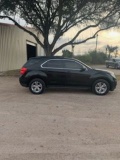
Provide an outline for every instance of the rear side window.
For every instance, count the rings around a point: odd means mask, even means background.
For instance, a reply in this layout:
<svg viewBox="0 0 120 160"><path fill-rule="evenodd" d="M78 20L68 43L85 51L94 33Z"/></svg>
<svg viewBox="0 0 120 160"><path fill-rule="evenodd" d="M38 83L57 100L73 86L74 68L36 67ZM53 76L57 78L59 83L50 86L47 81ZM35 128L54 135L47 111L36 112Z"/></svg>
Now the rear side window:
<svg viewBox="0 0 120 160"><path fill-rule="evenodd" d="M61 60L49 60L45 62L42 66L44 68L63 68L63 64Z"/></svg>

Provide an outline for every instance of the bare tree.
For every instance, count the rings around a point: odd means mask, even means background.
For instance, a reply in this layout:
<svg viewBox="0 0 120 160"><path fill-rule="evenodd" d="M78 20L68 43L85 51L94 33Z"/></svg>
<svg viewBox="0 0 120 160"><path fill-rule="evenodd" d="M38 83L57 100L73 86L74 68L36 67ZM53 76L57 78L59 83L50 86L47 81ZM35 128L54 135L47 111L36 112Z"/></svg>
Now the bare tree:
<svg viewBox="0 0 120 160"><path fill-rule="evenodd" d="M118 25L119 19L120 18L119 11L120 6L119 1L120 0L11 0L0 0L0 18L3 19L7 18L13 22L15 23L15 25L22 29L34 37L44 50L47 56L48 55L53 55L66 46L71 45L77 45L85 42L95 37L100 31L108 29L117 25ZM38 37L38 36L26 28L20 25L12 16L17 14L19 17L23 19L29 24L33 27L42 35L44 40L42 42ZM56 43L58 42L59 38L63 36L64 34L75 26L77 26L79 30L77 32L70 40L56 47ZM77 38L81 36L81 34L92 28L95 28L95 32L90 35L89 34L87 38L76 41ZM49 36L52 34L54 39L50 40Z"/></svg>

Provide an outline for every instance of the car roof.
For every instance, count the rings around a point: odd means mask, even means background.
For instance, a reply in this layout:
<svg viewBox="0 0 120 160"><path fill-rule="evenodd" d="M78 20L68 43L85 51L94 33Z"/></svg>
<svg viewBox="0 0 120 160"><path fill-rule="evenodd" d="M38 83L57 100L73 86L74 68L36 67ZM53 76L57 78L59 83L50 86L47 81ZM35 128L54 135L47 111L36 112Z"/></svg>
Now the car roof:
<svg viewBox="0 0 120 160"><path fill-rule="evenodd" d="M41 62L41 64L46 61L49 60L56 59L60 59L63 60L61 59L67 60L78 61L82 64L88 68L93 69L91 67L85 64L79 60L74 58L70 58L61 56L39 56L35 57L31 57L25 65L28 63L29 63L30 60L40 60Z"/></svg>
<svg viewBox="0 0 120 160"><path fill-rule="evenodd" d="M69 58L61 56L40 56L36 57L29 58L31 59L38 59L43 60L56 59L69 59L70 61L70 59L73 60L75 59L73 58Z"/></svg>

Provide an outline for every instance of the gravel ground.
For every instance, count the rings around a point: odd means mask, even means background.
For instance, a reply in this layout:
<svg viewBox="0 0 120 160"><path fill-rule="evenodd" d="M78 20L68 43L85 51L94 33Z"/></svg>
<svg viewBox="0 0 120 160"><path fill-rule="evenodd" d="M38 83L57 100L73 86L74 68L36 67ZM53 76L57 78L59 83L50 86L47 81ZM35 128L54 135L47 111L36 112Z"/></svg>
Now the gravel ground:
<svg viewBox="0 0 120 160"><path fill-rule="evenodd" d="M20 86L17 77L0 77L0 160L120 160L120 80L115 91L110 93L105 96L97 96L88 91L66 89L66 90L51 89L47 90L44 94L36 96L30 93L28 89Z"/></svg>

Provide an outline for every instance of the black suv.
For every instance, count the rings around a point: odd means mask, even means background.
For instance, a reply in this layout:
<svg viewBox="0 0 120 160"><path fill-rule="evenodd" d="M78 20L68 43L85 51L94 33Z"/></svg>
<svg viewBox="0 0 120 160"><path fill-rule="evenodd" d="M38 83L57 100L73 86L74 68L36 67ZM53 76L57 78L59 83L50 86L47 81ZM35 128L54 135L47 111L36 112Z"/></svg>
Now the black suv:
<svg viewBox="0 0 120 160"><path fill-rule="evenodd" d="M92 90L95 94L100 95L104 95L108 93L109 91L113 91L116 88L117 82L116 78L113 72L106 71L102 70L94 69L90 67L78 60L74 59L67 58L61 57L48 57L44 56L42 57L37 57L29 59L26 64L22 67L20 71L21 75L19 79L21 85L27 87L29 87L30 91L34 94L40 94L48 87L71 87L88 88Z"/></svg>

